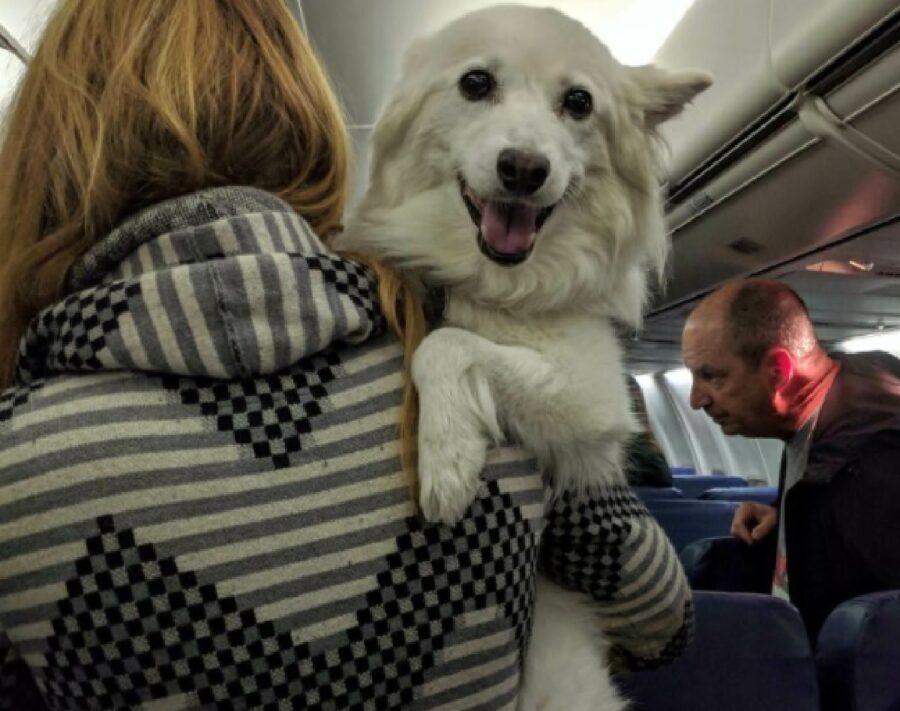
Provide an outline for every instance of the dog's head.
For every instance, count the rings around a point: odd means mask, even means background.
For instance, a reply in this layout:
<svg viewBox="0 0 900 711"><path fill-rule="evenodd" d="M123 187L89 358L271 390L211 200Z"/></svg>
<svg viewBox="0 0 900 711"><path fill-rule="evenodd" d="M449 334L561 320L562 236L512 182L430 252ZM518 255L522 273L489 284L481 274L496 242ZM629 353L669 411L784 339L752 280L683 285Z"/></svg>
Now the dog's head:
<svg viewBox="0 0 900 711"><path fill-rule="evenodd" d="M401 80L375 128L369 189L339 246L366 251L419 274L427 284L449 286L486 305L540 312L576 306L604 309L608 314L637 325L641 317L647 273L662 274L668 247L660 209L656 127L711 83L709 77L699 72L671 73L652 67L623 67L584 26L555 10L506 5L471 13L414 45L407 55Z"/></svg>

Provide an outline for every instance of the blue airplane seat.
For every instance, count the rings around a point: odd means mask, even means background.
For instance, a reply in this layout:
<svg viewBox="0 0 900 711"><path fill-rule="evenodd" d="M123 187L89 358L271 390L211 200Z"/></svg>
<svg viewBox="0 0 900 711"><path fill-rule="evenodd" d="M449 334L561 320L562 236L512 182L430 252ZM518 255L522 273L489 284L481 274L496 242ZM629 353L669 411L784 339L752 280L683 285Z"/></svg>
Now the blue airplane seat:
<svg viewBox="0 0 900 711"><path fill-rule="evenodd" d="M674 487L659 487L635 486L631 488L642 500L659 499L683 499L684 495L680 490Z"/></svg>
<svg viewBox="0 0 900 711"><path fill-rule="evenodd" d="M633 701L630 711L759 711L763 709L789 709L793 711L819 711L816 672L813 657L803 623L795 608L781 599L764 595L709 592L696 592L694 597L696 624L694 640L684 655L672 664L658 669L631 673L617 679L622 690Z"/></svg>
<svg viewBox="0 0 900 711"><path fill-rule="evenodd" d="M704 492L713 488L736 487L748 487L748 481L742 477L733 475L705 475L691 474L685 475L673 474L673 485L682 490L687 498L697 498Z"/></svg>
<svg viewBox="0 0 900 711"><path fill-rule="evenodd" d="M733 516L738 504L734 502L720 501L701 501L693 499L647 499L643 501L650 512L657 520L672 542L677 552L690 543L702 539L729 535Z"/></svg>
<svg viewBox="0 0 900 711"><path fill-rule="evenodd" d="M900 707L900 599L900 589L864 595L842 603L829 615L818 635L816 658L824 711L897 711Z"/></svg>
<svg viewBox="0 0 900 711"><path fill-rule="evenodd" d="M768 594L771 590L775 556L775 535L751 546L730 536L708 538L692 542L683 548L679 554L691 587L695 590L734 592L750 592Z"/></svg>
<svg viewBox="0 0 900 711"><path fill-rule="evenodd" d="M706 490L697 497L701 500L720 500L740 502L745 501L752 501L770 505L774 503L777 497L778 492L778 488L773 486L736 486L734 487L717 487Z"/></svg>

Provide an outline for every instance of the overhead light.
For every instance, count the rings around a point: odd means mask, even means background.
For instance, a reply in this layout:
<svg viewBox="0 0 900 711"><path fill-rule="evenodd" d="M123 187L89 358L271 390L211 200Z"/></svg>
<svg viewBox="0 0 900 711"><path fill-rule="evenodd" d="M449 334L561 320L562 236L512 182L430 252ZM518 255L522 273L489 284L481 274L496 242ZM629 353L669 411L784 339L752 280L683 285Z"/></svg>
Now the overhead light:
<svg viewBox="0 0 900 711"><path fill-rule="evenodd" d="M617 60L627 65L642 65L652 61L653 57L691 6L694 0L555 0L521 0L524 4L541 7L552 6L585 24L590 30L606 44ZM457 0L453 3L432 2L427 5L438 7L442 21L451 19L462 12L490 5L486 0ZM442 22L433 22L437 26Z"/></svg>
<svg viewBox="0 0 900 711"><path fill-rule="evenodd" d="M641 65L650 61L695 0L636 0L601 3L594 0L570 0L556 5L577 17L581 15L587 24L608 46L619 61L631 65Z"/></svg>
<svg viewBox="0 0 900 711"><path fill-rule="evenodd" d="M900 329L896 329L852 338L844 341L837 344L837 349L843 352L850 353L878 350L886 351L895 355L900 355Z"/></svg>
<svg viewBox="0 0 900 711"><path fill-rule="evenodd" d="M873 271L874 263L861 260L849 260L845 261L831 260L826 260L813 264L807 265L804 270L808 271L843 274L855 274Z"/></svg>

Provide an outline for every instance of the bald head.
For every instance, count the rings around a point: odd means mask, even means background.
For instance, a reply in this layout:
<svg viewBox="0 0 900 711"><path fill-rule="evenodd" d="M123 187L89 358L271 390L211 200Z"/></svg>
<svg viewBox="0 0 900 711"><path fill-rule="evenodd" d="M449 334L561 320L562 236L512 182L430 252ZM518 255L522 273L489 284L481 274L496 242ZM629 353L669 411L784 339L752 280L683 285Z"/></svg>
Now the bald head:
<svg viewBox="0 0 900 711"><path fill-rule="evenodd" d="M796 292L784 283L765 279L748 279L728 283L705 298L688 318L685 331L696 329L715 331L723 335L731 350L750 366L757 366L768 351L776 347L786 349L794 358L801 359L820 349L806 305Z"/></svg>
<svg viewBox="0 0 900 711"><path fill-rule="evenodd" d="M804 414L798 407L806 384L820 378L830 368L830 361L819 346L805 304L793 290L778 281L751 279L727 284L703 300L688 318L682 338L682 351L685 364L692 376L690 403L694 409L703 409L720 427L725 434L788 439L795 431Z"/></svg>

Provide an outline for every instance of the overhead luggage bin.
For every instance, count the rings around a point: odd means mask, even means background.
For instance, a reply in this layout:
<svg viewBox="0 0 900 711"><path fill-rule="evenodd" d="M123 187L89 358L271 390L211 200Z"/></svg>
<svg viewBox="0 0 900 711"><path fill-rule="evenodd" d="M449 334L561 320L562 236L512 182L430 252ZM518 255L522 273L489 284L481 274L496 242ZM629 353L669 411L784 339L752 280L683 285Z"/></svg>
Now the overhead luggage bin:
<svg viewBox="0 0 900 711"><path fill-rule="evenodd" d="M770 3L747 3L742 0L698 0L657 54L656 61L665 66L706 68L717 81L683 116L662 128L673 154L668 182L667 220L674 240L673 270L667 293L654 304L653 314L662 314L694 300L728 279L758 273L797 260L827 246L894 223L900 218L900 136L894 127L900 123L900 9L894 0L831 1L813 0L774 0Z"/></svg>

